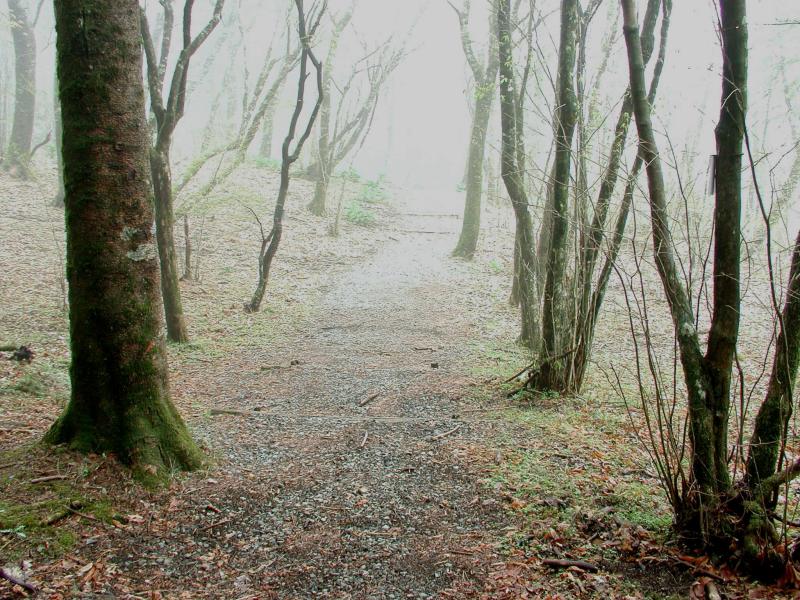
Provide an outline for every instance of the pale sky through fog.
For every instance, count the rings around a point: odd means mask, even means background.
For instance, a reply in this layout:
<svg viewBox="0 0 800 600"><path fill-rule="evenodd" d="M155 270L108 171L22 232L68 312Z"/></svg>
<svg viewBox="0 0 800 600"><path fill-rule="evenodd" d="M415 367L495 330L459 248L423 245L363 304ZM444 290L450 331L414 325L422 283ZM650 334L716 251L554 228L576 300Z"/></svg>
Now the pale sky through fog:
<svg viewBox="0 0 800 600"><path fill-rule="evenodd" d="M355 159L354 167L369 179L384 174L399 186L455 189L463 174L470 125L468 71L461 48L457 18L445 0L360 0L352 24L343 37L335 77L339 82L347 78L349 63L363 54L358 38L373 46L393 35L395 40L408 39L410 54L395 72L380 101L370 137ZM674 1L667 58L656 108L656 127L668 131L676 152L693 151L694 169L702 172L714 145L713 132L719 108L720 54L716 30L716 3L711 0ZM765 116L769 105L770 123L765 148L778 157L791 147L782 86L775 69L781 56L786 56L788 80L797 82L800 65L795 59L791 39L800 33L800 27L770 25L781 19L800 19L800 1L761 0L749 2L750 46L750 134L762 143ZM244 50L238 41L233 59L224 53L232 53L231 40L238 40L233 14L237 8L242 11L250 78L254 78L273 33L285 27L283 19L291 3L287 0L227 0L223 26L229 28L227 45L216 49L212 38L193 61L192 74L196 77L207 54L216 51L225 55L205 81L198 85L179 130L175 148L177 162L192 158L208 118L208 108L229 70L243 71ZM617 38L610 67L600 86L604 113L613 114L627 83L627 69L619 19L614 25ZM546 97L537 99L546 118L528 113L529 147L534 164L550 145L549 113L554 97L540 64L536 69ZM554 70L559 21L558 0L537 0L537 8L550 15L538 32L540 46L548 58L549 69ZM616 0L605 0L590 28L588 80L593 81L601 45L610 18L618 11ZM476 50L484 56L487 27L487 0L472 0ZM275 148L284 136L297 76L291 74L276 122ZM497 148L499 118L496 102L488 143ZM211 0L197 2L196 28L210 9ZM330 0L328 9L339 14L351 0ZM327 44L322 32L317 53L323 58ZM148 0L154 15L158 3ZM771 85L774 91L771 100L767 91ZM644 0L638 0L640 11L644 9Z"/></svg>
<svg viewBox="0 0 800 600"><path fill-rule="evenodd" d="M400 36L409 23L416 23L411 36L413 52L393 77L390 94L381 100L372 136L355 162L364 171L373 176L385 171L400 185L451 188L460 181L464 166L470 119L466 95L468 71L461 49L457 19L445 0L362 0L353 25L360 31L374 31L376 39L393 32ZM667 126L674 145L681 148L702 124L697 152L703 169L707 154L713 153L713 133L718 111L720 83L720 55L716 31L716 5L710 0L674 2L667 57L657 108L657 125ZM788 41L800 28L770 25L781 19L799 18L800 2L773 1L750 2L749 11L751 58L751 120L751 126L761 134L766 106L765 86L775 83L772 67L780 55L791 47ZM628 76L621 37L615 47L615 58L602 86L609 99L621 95ZM789 144L782 90L778 88L771 103L770 136L781 148ZM593 23L596 50L607 28L608 11L616 9L615 3L607 0ZM546 22L547 29L540 32L540 41L545 47L558 37L558 16L556 12ZM474 21L486 16L485 1L473 0ZM485 35L486 24L476 23L476 45L480 42L479 31ZM788 66L790 78L797 79L798 65ZM500 118L495 110L492 126L496 128ZM589 77L596 66L590 56ZM330 4L335 11L342 2L336 0ZM544 6L558 4L548 0L537 4Z"/></svg>

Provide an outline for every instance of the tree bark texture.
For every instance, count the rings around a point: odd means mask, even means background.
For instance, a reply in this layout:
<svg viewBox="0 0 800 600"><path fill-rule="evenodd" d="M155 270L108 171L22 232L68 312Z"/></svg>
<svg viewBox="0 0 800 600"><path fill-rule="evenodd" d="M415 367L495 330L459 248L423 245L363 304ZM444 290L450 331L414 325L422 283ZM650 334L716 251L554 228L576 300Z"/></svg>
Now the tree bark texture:
<svg viewBox="0 0 800 600"><path fill-rule="evenodd" d="M145 118L138 0L55 0L59 81L64 128L63 139L71 352L71 397L67 408L45 437L50 443L65 443L82 451L111 452L146 476L174 468L189 469L199 466L202 458L170 398L165 347L160 316L158 257L153 233L152 192L148 154L148 130Z"/></svg>
<svg viewBox="0 0 800 600"><path fill-rule="evenodd" d="M189 338L182 306L174 237L174 209L173 186L170 162L170 150L175 128L184 115L187 92L188 74L191 58L220 22L224 0L216 0L212 17L205 26L196 36L192 37L192 19L194 0L185 0L182 24L182 48L175 64L167 96L163 97L163 88L172 36L173 11L169 2L164 3L164 24L159 57L155 53L155 48L144 11L140 13L140 29L147 65L147 75L152 111L156 122L155 140L150 152L150 160L155 198L155 219L161 274L161 284L168 340L180 343L187 342Z"/></svg>
<svg viewBox="0 0 800 600"><path fill-rule="evenodd" d="M352 18L354 7L352 4L341 18L334 20L334 26L323 69L323 99L319 116L318 159L319 170L312 200L308 207L309 211L316 216L324 216L326 212L326 205L328 189L331 176L331 171L334 167L331 145L331 120L332 104L331 100L332 78L332 69L336 56L342 34Z"/></svg>
<svg viewBox="0 0 800 600"><path fill-rule="evenodd" d="M502 131L501 172L514 209L516 225L516 241L519 258L517 268L519 272L518 286L521 316L521 330L520 341L531 349L535 349L539 342L538 301L535 287L536 283L535 260L533 253L534 241L532 222L522 176L522 172L518 164L518 145L516 120L517 116L517 101L515 77L513 69L513 48L510 18L511 13L510 0L499 0L497 4L499 68L500 76L501 127Z"/></svg>
<svg viewBox="0 0 800 600"><path fill-rule="evenodd" d="M638 153L630 171L623 198L614 227L606 235L606 223L622 160L632 114L632 102L629 87L625 93L615 129L607 164L604 170L591 224L578 258L579 262L578 311L574 329L575 352L568 357L568 389L577 392L581 389L590 358L595 328L603 302L607 285L620 248L633 198L634 187L643 163ZM659 82L665 60L671 9L671 0L664 3L660 36L660 46L650 85L648 98L650 105L654 105ZM648 0L641 33L641 41L644 65L649 62L655 47L655 31L662 0ZM593 280L597 261L603 241L608 237L610 242L606 258L595 284Z"/></svg>
<svg viewBox="0 0 800 600"><path fill-rule="evenodd" d="M487 134L495 95L499 68L499 55L497 49L497 20L492 18L493 23L490 29L490 43L489 56L484 66L478 63L473 50L468 28L469 3L462 12L458 12L463 50L472 69L475 89L474 94L474 106L466 172L466 189L465 204L461 232L453 256L471 259L477 247L480 232L481 214Z"/></svg>
<svg viewBox="0 0 800 600"><path fill-rule="evenodd" d="M565 278L569 224L569 200L572 148L578 112L574 73L575 67L578 29L578 0L561 0L561 31L558 66L558 89L555 118L556 144L553 189L553 206L550 244L548 249L546 278L544 292L542 318L542 342L540 354L540 369L536 384L536 388L563 391L566 387L565 360L553 360L562 352L564 309Z"/></svg>
<svg viewBox="0 0 800 600"><path fill-rule="evenodd" d="M262 227L262 241L258 259L259 272L256 287L250 301L245 306L245 311L251 313L258 312L263 301L270 275L271 265L278 251L283 229L283 219L290 181L290 167L297 161L319 115L323 101L324 69L322 64L316 57L311 46L311 39L324 12L324 6L316 15L316 20L309 28L306 22L303 0L294 0L298 15L301 50L299 64L300 68L295 105L287 134L283 141L279 191L273 215L273 225L269 235L265 235ZM306 99L306 86L309 75L309 61L315 70L317 98L303 132L298 136L298 126Z"/></svg>

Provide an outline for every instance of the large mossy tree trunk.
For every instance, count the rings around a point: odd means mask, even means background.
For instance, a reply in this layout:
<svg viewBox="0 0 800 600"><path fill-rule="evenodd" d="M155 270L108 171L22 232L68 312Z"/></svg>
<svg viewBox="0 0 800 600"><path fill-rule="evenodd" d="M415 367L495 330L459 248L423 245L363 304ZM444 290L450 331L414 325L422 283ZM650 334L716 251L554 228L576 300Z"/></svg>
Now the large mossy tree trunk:
<svg viewBox="0 0 800 600"><path fill-rule="evenodd" d="M555 119L556 145L552 199L553 203L551 233L548 251L542 315L542 344L540 350L540 366L535 386L539 389L564 391L567 385L564 361L555 358L563 352L562 345L565 303L564 295L569 229L569 209L570 181L572 166L572 148L578 113L574 76L579 25L577 0L561 0L561 30L558 65L558 86Z"/></svg>
<svg viewBox="0 0 800 600"><path fill-rule="evenodd" d="M24 0L8 0L8 5L15 60L15 89L13 122L7 150L3 163L5 170L20 178L30 178L30 159L35 112L36 86L35 76L36 68L36 46L33 28L29 21Z"/></svg>
<svg viewBox="0 0 800 600"><path fill-rule="evenodd" d="M138 1L55 0L58 65L63 121L63 143L71 356L71 396L67 408L47 434L47 442L67 444L81 451L111 452L145 476L176 469L191 469L201 465L201 455L170 399L165 348L160 313L158 258L153 232L152 191L150 180L148 128L145 118Z"/></svg>

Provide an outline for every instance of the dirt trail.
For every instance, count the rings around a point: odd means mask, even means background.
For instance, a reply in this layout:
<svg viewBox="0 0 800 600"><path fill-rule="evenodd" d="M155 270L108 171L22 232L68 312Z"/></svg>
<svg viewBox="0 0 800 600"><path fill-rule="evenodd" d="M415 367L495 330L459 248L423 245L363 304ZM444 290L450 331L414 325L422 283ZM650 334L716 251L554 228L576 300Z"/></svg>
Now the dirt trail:
<svg viewBox="0 0 800 600"><path fill-rule="evenodd" d="M504 517L497 501L488 499L474 464L486 461L481 443L493 425L490 418L478 418L462 400L467 388L465 349L472 340L471 310L453 310L467 293L468 266L448 258L458 233L457 197L446 203L439 195L418 193L407 196L384 243L370 259L330 282L322 303L309 322L297 326L306 336L287 345L238 360L249 367L207 378L218 387L205 393L220 400L212 404L212 418L199 426L209 446L217 453L225 486L213 479L206 492L229 522L206 531L188 523L155 544L156 553L133 560L132 567L151 572L157 560L171 584L192 586L191 568L200 556L216 551L239 577L219 583L220 589L233 585L238 593L272 590L280 597L384 598L429 597L439 591L483 574L481 555L496 538Z"/></svg>

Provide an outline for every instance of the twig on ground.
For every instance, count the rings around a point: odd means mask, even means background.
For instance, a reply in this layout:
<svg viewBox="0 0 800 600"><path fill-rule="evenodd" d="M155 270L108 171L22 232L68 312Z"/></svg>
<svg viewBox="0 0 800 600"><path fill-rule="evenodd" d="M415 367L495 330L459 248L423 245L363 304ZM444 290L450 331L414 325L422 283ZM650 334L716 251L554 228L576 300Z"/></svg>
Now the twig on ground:
<svg viewBox="0 0 800 600"><path fill-rule="evenodd" d="M579 560L559 559L542 559L542 564L554 568L563 568L576 567L589 572L596 572L600 569L594 564Z"/></svg>
<svg viewBox="0 0 800 600"><path fill-rule="evenodd" d="M431 442L440 440L458 431L462 426L462 424L458 424L453 428L445 432L432 437Z"/></svg>
<svg viewBox="0 0 800 600"><path fill-rule="evenodd" d="M368 431L364 431L364 436L359 446L360 449L363 449L367 441L368 437Z"/></svg>
<svg viewBox="0 0 800 600"><path fill-rule="evenodd" d="M230 415L237 416L249 416L249 412L242 411L229 409L210 409L210 416Z"/></svg>
<svg viewBox="0 0 800 600"><path fill-rule="evenodd" d="M0 577L7 580L14 585L19 586L28 591L34 594L38 592L38 589L33 585L23 580L16 576L8 570L4 568L0 568Z"/></svg>
<svg viewBox="0 0 800 600"><path fill-rule="evenodd" d="M31 484L35 484L68 479L67 475L51 475L32 479L28 482Z"/></svg>
<svg viewBox="0 0 800 600"><path fill-rule="evenodd" d="M230 518L226 518L212 523L200 529L200 531L206 531L230 522L231 520Z"/></svg>
<svg viewBox="0 0 800 600"><path fill-rule="evenodd" d="M380 393L375 393L364 399L363 399L359 402L359 406L361 407L365 406L380 396Z"/></svg>

